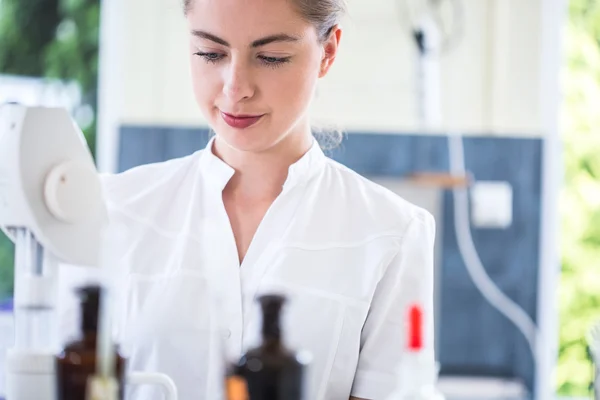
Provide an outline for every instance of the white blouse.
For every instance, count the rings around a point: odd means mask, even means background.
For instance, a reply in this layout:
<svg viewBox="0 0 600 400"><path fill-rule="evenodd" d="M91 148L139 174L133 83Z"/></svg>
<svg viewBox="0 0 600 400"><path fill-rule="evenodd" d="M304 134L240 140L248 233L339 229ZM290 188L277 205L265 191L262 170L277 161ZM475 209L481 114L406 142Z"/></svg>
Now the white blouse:
<svg viewBox="0 0 600 400"><path fill-rule="evenodd" d="M181 400L222 399L223 361L234 361L260 340L261 315L256 299L262 293L283 293L288 299L284 310L283 330L286 346L312 355L307 375L307 400L346 400L351 396L374 400L385 399L398 385L405 348L406 312L409 305L418 301L425 311L425 347L428 359L433 363L433 269L434 221L430 214L325 156L316 142L300 160L291 166L282 192L265 215L240 266L233 234L222 200L222 192L235 171L212 153L212 139L207 148L188 157L135 168L124 173L103 177L112 224L120 229L116 260L123 297L119 301L120 314L117 323L117 336L131 370L167 373L176 382ZM160 389L142 385L131 391L129 398L144 400L163 398Z"/></svg>

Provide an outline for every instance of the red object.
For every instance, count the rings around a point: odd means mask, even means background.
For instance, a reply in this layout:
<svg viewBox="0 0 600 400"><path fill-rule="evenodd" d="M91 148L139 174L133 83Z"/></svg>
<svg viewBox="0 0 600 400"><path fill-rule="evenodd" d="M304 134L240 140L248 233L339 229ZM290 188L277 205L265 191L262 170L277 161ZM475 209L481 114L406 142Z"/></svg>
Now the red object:
<svg viewBox="0 0 600 400"><path fill-rule="evenodd" d="M244 129L249 127L253 125L259 121L264 115L253 116L243 115L233 115L221 112L222 117L225 122L232 127L239 129Z"/></svg>
<svg viewBox="0 0 600 400"><path fill-rule="evenodd" d="M411 351L416 352L420 351L423 347L423 313L421 307L418 305L412 305L409 310L408 342L408 349Z"/></svg>

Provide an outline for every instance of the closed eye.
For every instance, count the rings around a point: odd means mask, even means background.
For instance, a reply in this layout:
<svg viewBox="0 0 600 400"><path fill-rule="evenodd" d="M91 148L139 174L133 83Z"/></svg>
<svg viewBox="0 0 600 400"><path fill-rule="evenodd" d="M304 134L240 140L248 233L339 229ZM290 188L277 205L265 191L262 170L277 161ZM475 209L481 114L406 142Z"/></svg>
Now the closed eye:
<svg viewBox="0 0 600 400"><path fill-rule="evenodd" d="M290 56L282 57L278 57L259 55L258 58L262 64L271 67L277 67L282 65L290 61L291 57ZM200 51L193 54L204 59L207 63L216 63L222 60L225 56L224 54L213 52L202 52Z"/></svg>
<svg viewBox="0 0 600 400"><path fill-rule="evenodd" d="M208 63L215 63L221 60L224 56L223 54L211 52L196 52L194 54L202 58Z"/></svg>
<svg viewBox="0 0 600 400"><path fill-rule="evenodd" d="M262 63L266 65L271 67L275 67L280 66L290 61L291 57L278 57L266 56L262 55L257 57L262 61Z"/></svg>

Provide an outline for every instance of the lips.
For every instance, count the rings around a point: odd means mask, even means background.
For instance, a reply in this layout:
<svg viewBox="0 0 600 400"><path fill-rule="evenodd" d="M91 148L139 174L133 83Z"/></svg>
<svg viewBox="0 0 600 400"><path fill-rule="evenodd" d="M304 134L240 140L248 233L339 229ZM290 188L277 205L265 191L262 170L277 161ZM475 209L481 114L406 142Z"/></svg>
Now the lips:
<svg viewBox="0 0 600 400"><path fill-rule="evenodd" d="M240 129L244 129L249 127L257 123L265 115L234 115L223 112L220 113L224 121L230 126L234 128Z"/></svg>

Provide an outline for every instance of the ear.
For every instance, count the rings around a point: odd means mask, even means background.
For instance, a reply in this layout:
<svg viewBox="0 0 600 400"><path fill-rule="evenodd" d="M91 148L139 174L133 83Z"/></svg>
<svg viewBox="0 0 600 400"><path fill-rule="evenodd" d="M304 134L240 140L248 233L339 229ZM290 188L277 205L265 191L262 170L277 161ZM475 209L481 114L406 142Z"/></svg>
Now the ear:
<svg viewBox="0 0 600 400"><path fill-rule="evenodd" d="M319 77L320 78L324 77L328 72L336 58L342 33L342 29L339 25L335 25L332 29L328 37L323 44L323 57L321 61L321 66L320 70Z"/></svg>

